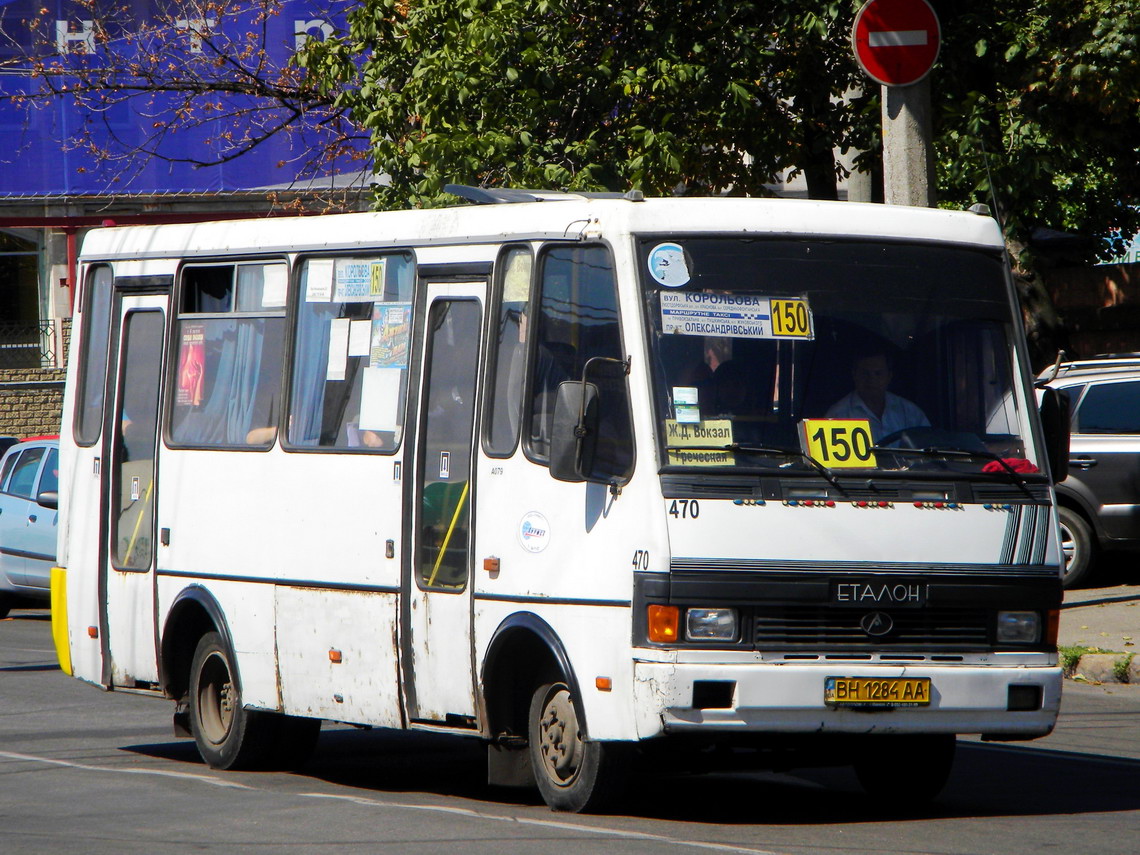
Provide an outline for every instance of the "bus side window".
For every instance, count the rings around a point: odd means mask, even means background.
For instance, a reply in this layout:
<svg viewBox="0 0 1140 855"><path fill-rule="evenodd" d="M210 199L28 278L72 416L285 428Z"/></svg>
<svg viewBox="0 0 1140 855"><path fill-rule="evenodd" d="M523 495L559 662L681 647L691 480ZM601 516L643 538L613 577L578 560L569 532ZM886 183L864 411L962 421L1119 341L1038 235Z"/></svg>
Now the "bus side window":
<svg viewBox="0 0 1140 855"><path fill-rule="evenodd" d="M415 267L411 254L402 253L381 256L307 259L300 266L290 382L290 399L286 446L392 452L400 445L408 379L408 362Z"/></svg>
<svg viewBox="0 0 1140 855"><path fill-rule="evenodd" d="M505 252L501 261L497 321L491 332L494 348L494 362L490 367L488 386L491 390L486 410L486 450L494 456L505 456L513 452L518 440L523 398L522 392L526 358L526 318L534 256L526 247L511 247Z"/></svg>
<svg viewBox="0 0 1140 855"><path fill-rule="evenodd" d="M82 356L79 367L79 400L76 412L74 431L76 440L80 445L91 445L99 438L102 424L112 297L112 274L110 266L100 265L92 270L85 281L80 303L82 311Z"/></svg>
<svg viewBox="0 0 1140 855"><path fill-rule="evenodd" d="M282 263L253 264L188 267L184 270L176 335L176 361L170 430L171 445L202 447L268 447L275 440L281 389L281 370L285 320L286 266Z"/></svg>
<svg viewBox="0 0 1140 855"><path fill-rule="evenodd" d="M559 382L582 379L586 361L593 357L623 358L615 275L609 250L602 245L586 246L555 246L542 253L535 325L536 349L531 366L530 450L536 459L549 460L551 426ZM599 427L594 467L595 473L624 478L632 469L633 455L631 425L624 371L594 367L588 381L598 386L602 417Z"/></svg>

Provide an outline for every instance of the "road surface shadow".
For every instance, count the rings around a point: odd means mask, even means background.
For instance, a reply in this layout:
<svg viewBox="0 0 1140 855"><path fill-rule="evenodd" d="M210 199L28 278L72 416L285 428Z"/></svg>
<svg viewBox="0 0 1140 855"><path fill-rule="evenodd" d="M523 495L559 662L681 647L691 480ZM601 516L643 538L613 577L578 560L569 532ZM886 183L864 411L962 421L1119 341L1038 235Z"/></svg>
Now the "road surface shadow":
<svg viewBox="0 0 1140 855"><path fill-rule="evenodd" d="M1140 761L1101 755L1071 753L1038 748L959 742L955 768L941 797L919 812L877 801L864 794L850 768L794 770L788 773L750 772L663 775L658 771L635 778L615 812L647 819L732 825L793 825L998 816L1026 816L1134 811L1140 809ZM479 741L450 736L327 725L313 759L296 775L364 792L368 797L382 799L413 793L462 798L494 805L537 806L542 802L534 790L493 787L486 784L485 750ZM190 740L130 747L125 750L193 765L203 765ZM220 775L256 775L265 773L216 772Z"/></svg>

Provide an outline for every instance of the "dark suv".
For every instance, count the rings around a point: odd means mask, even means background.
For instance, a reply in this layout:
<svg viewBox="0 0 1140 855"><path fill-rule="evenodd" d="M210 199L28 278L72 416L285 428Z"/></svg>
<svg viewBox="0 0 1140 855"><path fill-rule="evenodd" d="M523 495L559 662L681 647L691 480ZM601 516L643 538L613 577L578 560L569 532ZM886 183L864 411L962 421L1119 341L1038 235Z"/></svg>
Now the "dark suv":
<svg viewBox="0 0 1140 855"><path fill-rule="evenodd" d="M1072 422L1068 477L1056 486L1065 564L1064 587L1071 587L1089 579L1101 549L1140 549L1140 354L1125 354L1062 363L1047 385L1069 392L1072 408ZM1040 379L1049 379L1055 369L1051 368Z"/></svg>

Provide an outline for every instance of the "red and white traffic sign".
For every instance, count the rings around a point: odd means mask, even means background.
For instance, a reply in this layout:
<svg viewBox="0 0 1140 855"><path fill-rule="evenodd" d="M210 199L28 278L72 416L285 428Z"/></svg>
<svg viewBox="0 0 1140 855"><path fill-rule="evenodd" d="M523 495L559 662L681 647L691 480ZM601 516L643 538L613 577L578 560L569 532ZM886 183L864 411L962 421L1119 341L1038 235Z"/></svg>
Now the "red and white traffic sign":
<svg viewBox="0 0 1140 855"><path fill-rule="evenodd" d="M928 74L937 58L940 46L940 25L936 14L927 0L868 0L856 16L852 31L852 41L856 59L865 73L878 83L889 86L906 86L919 82Z"/></svg>

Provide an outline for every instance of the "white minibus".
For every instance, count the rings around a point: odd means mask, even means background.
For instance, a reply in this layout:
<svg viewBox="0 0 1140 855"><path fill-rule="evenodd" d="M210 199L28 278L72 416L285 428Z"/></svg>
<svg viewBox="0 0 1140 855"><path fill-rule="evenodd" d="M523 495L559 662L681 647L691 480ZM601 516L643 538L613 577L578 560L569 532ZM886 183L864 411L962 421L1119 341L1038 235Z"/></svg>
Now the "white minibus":
<svg viewBox="0 0 1140 855"><path fill-rule="evenodd" d="M215 769L298 765L316 746L321 720L466 735L486 743L490 783L535 786L555 810L595 810L628 790L655 762L683 768L852 764L869 793L891 805L933 798L949 776L957 734L1018 741L1049 734L1057 717L1062 681L1056 646L1061 558L1051 477L1065 471L1065 411L1053 392L1036 402L1017 301L998 224L985 214L850 203L730 198L645 198L454 188L467 203L431 210L95 229L84 239L60 444L59 553L53 580L53 629L64 670L103 689L169 697L177 726Z"/></svg>

